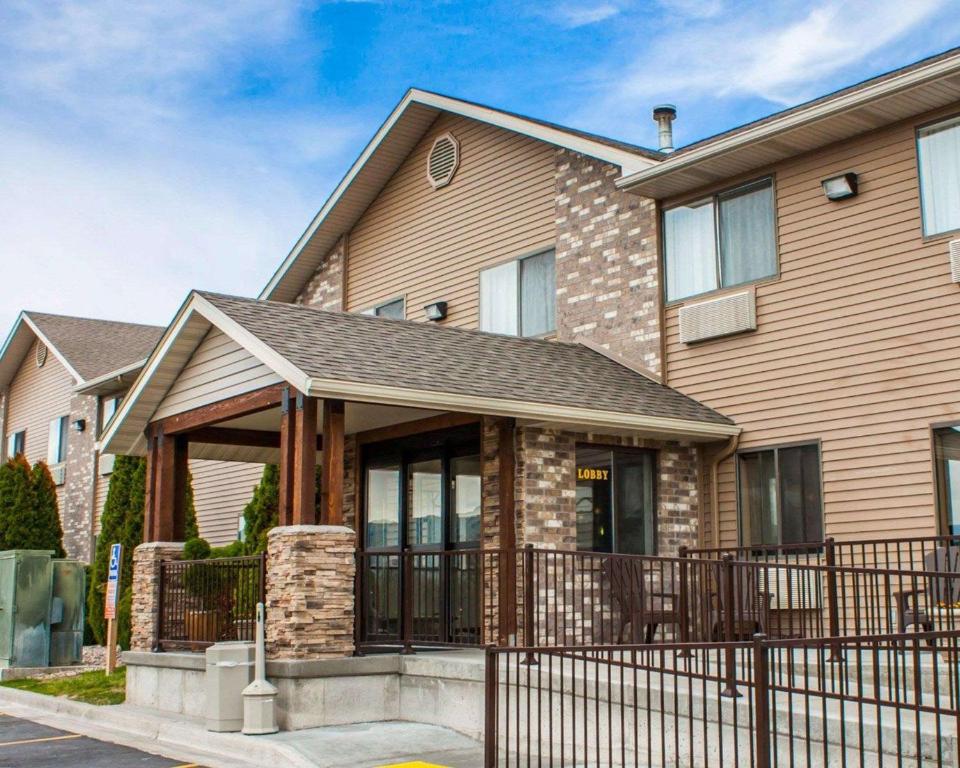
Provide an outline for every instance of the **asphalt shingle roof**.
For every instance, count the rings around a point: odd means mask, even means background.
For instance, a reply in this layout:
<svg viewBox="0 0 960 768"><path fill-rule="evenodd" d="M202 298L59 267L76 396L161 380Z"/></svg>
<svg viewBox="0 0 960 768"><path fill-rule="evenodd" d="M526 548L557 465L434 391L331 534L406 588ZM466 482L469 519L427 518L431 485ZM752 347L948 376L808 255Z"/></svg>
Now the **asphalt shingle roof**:
<svg viewBox="0 0 960 768"><path fill-rule="evenodd" d="M141 361L148 357L165 330L161 327L115 321L74 317L29 311L25 313L49 341L86 382Z"/></svg>
<svg viewBox="0 0 960 768"><path fill-rule="evenodd" d="M581 344L513 337L423 323L320 310L299 305L204 293L200 295L309 377L491 398L496 398L730 425L728 418L673 389L656 382Z"/></svg>

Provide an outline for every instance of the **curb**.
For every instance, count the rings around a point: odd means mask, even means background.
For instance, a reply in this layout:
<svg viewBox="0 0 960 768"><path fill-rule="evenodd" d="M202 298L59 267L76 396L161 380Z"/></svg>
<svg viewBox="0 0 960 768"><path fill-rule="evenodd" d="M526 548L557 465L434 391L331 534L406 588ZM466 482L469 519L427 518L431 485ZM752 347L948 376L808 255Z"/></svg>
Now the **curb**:
<svg viewBox="0 0 960 768"><path fill-rule="evenodd" d="M216 733L207 731L199 721L160 716L151 711L127 705L93 705L64 698L0 687L0 707L5 713L100 740L187 762L196 762L214 768L253 768L270 764L273 768L315 768L315 764L289 746L261 738L234 733Z"/></svg>

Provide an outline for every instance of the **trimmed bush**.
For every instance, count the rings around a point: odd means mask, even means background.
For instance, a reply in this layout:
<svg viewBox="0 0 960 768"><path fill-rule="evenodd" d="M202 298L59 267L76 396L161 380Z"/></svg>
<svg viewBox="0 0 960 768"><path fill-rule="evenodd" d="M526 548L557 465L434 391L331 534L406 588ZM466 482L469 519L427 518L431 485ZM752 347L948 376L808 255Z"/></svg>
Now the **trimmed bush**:
<svg viewBox="0 0 960 768"><path fill-rule="evenodd" d="M275 465L266 465L259 485L255 487L252 498L244 510L244 531L243 554L258 554L267 550L267 534L270 529L277 526L279 521L279 468ZM315 501L319 520L321 501L320 491L321 481L321 469L318 465L316 472L316 494Z"/></svg>
<svg viewBox="0 0 960 768"><path fill-rule="evenodd" d="M47 465L41 461L34 465L31 476L34 498L34 544L32 548L53 550L57 558L65 557L66 553L63 544L63 535L55 483Z"/></svg>
<svg viewBox="0 0 960 768"><path fill-rule="evenodd" d="M0 550L19 549L49 550L54 552L56 557L64 557L63 536L55 484L45 463L39 461L32 469L23 455L19 454L0 467Z"/></svg>

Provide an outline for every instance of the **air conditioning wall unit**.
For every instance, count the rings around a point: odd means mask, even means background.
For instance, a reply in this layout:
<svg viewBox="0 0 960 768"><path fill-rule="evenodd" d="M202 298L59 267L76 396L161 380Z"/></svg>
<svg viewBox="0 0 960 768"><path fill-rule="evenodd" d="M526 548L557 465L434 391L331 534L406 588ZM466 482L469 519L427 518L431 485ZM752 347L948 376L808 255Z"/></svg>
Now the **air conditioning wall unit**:
<svg viewBox="0 0 960 768"><path fill-rule="evenodd" d="M771 566L759 569L759 589L772 594L770 607L775 610L805 610L820 609L824 606L821 571L810 569L784 567L785 563L779 563L780 567L771 563Z"/></svg>
<svg viewBox="0 0 960 768"><path fill-rule="evenodd" d="M53 480L56 486L62 486L65 482L65 464L61 464L50 466L50 472Z"/></svg>
<svg viewBox="0 0 960 768"><path fill-rule="evenodd" d="M951 279L953 283L960 283L960 239L956 239L949 242L949 258L951 273Z"/></svg>
<svg viewBox="0 0 960 768"><path fill-rule="evenodd" d="M712 299L682 306L679 311L680 331L680 339L682 343L693 343L757 329L755 292L751 289L725 295Z"/></svg>

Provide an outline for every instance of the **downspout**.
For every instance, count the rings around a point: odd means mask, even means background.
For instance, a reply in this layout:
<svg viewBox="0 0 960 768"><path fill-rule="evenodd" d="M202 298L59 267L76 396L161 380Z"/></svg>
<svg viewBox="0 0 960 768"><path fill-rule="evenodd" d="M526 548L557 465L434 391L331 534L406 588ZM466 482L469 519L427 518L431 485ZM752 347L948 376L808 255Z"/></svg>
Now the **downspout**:
<svg viewBox="0 0 960 768"><path fill-rule="evenodd" d="M6 446L7 422L9 403L9 387L0 390L0 399L2 399L2 410L0 410L0 461L4 462L11 458L5 455L7 450Z"/></svg>
<svg viewBox="0 0 960 768"><path fill-rule="evenodd" d="M711 459L711 512L713 547L717 549L720 545L720 526L718 477L720 463L735 453L741 436L737 434L729 438L727 444Z"/></svg>

